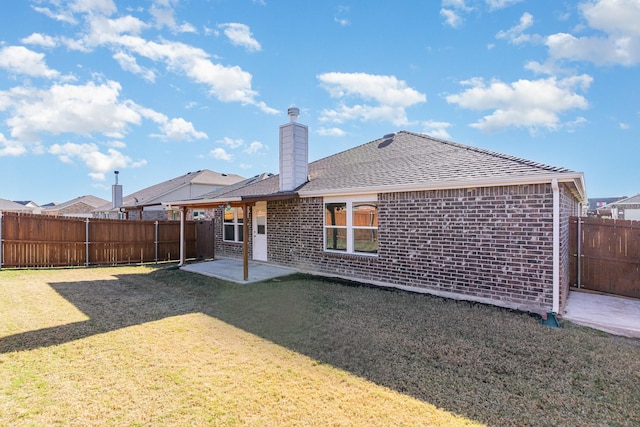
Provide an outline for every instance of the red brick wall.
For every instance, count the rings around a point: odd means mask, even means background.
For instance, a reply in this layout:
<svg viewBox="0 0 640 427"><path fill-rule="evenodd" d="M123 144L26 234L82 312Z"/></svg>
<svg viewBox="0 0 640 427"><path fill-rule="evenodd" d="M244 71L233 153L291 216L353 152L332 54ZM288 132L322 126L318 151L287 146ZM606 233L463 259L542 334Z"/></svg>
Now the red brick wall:
<svg viewBox="0 0 640 427"><path fill-rule="evenodd" d="M269 262L308 271L357 279L374 283L403 287L435 294L492 303L496 305L539 312L551 309L553 276L553 198L550 184L379 194L379 252L377 257L330 253L323 251L323 198L315 198L269 202L267 217L268 257ZM577 213L578 206L566 187L561 186L561 304L565 302L568 289L568 217ZM223 256L242 256L242 246L221 242L221 228L216 229L216 252Z"/></svg>

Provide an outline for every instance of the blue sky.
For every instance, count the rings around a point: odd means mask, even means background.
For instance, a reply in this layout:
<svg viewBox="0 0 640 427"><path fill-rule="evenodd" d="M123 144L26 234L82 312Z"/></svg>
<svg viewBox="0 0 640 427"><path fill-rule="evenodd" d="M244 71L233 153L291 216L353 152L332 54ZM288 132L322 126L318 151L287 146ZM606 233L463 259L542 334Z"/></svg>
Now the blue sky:
<svg viewBox="0 0 640 427"><path fill-rule="evenodd" d="M585 173L588 197L633 195L640 192L640 0L424 0L420 1L158 0L27 0L2 3L0 17L0 199L62 202L89 193L109 200L115 169L126 194L190 171L206 169L246 176L278 171L278 126L288 122L287 107L301 108L300 122L310 126L310 161L315 160L400 130L418 132Z"/></svg>

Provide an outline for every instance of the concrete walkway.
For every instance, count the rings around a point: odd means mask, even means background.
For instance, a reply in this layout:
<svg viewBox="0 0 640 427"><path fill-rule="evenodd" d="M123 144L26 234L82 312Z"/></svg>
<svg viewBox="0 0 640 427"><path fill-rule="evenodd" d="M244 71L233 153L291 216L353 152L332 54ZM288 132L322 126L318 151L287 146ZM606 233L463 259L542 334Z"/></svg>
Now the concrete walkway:
<svg viewBox="0 0 640 427"><path fill-rule="evenodd" d="M249 262L248 272L249 274L248 280L244 280L243 260L221 258L212 261L208 261L184 265L181 269L187 271L237 283L250 283L262 281L292 274L296 272L295 270L252 261Z"/></svg>
<svg viewBox="0 0 640 427"><path fill-rule="evenodd" d="M567 300L566 311L562 318L576 324L600 330L613 334L636 338L640 338L640 300L578 291L571 291Z"/></svg>

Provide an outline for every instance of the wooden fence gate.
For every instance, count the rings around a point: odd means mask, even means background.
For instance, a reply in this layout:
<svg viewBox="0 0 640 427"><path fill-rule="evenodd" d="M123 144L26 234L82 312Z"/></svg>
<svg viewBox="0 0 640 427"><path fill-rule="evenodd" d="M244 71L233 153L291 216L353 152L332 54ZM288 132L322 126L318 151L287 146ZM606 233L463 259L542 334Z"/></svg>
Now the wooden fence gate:
<svg viewBox="0 0 640 427"><path fill-rule="evenodd" d="M569 248L571 256L570 261L570 283L579 288L603 292L616 295L640 298L640 221L617 220L581 217L570 217L570 243Z"/></svg>

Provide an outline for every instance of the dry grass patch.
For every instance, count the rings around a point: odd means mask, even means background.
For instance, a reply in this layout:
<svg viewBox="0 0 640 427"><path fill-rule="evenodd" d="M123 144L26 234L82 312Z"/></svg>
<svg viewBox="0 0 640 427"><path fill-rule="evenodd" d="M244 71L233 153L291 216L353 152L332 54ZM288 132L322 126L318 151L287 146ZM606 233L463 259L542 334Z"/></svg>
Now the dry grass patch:
<svg viewBox="0 0 640 427"><path fill-rule="evenodd" d="M543 327L533 316L494 307L442 299L419 294L350 285L299 275L280 280L239 286L186 272L144 267L12 272L0 271L0 310L14 320L0 332L0 424L223 425L463 425L483 423L498 426L527 425L640 426L640 341L620 338L567 324L562 330ZM38 298L27 298L32 291Z"/></svg>
<svg viewBox="0 0 640 427"><path fill-rule="evenodd" d="M191 314L178 294L155 288L158 299L143 295L142 289L125 289L146 281L153 296L154 287L163 288L163 284L146 279L153 271L142 268L94 269L85 271L13 272L0 288L0 310L12 311L13 302L18 300L25 306L45 304L51 312L76 313L64 295L89 311L95 317L76 316L75 322L61 323L59 319L44 325L40 307L21 307L18 310L24 318L0 334L0 425L478 425L421 401L320 362L245 331L200 311L202 301L194 297L192 288L171 290L185 291L184 297L191 301ZM70 336L59 336L53 345L50 337L43 348L35 340L43 336L35 331L24 330L31 315L39 328L45 327L48 334L68 333ZM51 297L50 302L18 296L27 290ZM110 281L110 274L117 274L120 284ZM121 298L134 306L120 305L116 300ZM155 303L174 307L163 311ZM136 306L146 301L151 307ZM14 340L15 335L28 341ZM157 319L139 323L135 320Z"/></svg>

